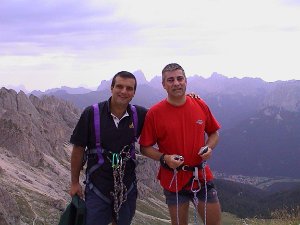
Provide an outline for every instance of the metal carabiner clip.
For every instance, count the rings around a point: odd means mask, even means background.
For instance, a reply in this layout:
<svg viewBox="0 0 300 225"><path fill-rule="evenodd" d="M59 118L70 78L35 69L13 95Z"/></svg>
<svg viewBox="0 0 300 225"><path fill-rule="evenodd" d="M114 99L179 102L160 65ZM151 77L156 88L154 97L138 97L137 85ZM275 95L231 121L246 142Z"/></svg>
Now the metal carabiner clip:
<svg viewBox="0 0 300 225"><path fill-rule="evenodd" d="M194 177L192 181L191 187L191 191L194 193L196 193L200 191L201 189L201 185L198 175L198 167L195 167L194 170ZM196 181L198 185L198 189L193 189L194 183L196 183Z"/></svg>
<svg viewBox="0 0 300 225"><path fill-rule="evenodd" d="M194 177L191 185L191 191L194 193L196 193L200 191L201 189L201 184L199 180L199 179ZM195 189L193 188L194 184L195 183L197 182L198 186L197 190L196 187Z"/></svg>
<svg viewBox="0 0 300 225"><path fill-rule="evenodd" d="M119 154L117 153L113 153L112 156L112 166L113 168L117 168L119 165Z"/></svg>

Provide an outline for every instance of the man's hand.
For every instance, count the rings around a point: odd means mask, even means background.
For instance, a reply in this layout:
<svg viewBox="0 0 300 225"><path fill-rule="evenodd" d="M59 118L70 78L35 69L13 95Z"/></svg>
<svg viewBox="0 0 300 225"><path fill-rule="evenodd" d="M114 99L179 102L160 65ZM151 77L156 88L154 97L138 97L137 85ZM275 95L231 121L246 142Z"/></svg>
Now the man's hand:
<svg viewBox="0 0 300 225"><path fill-rule="evenodd" d="M71 184L70 190L69 193L72 198L76 193L80 198L83 198L83 194L82 187L79 183L74 183L76 184Z"/></svg>
<svg viewBox="0 0 300 225"><path fill-rule="evenodd" d="M210 147L206 146L205 146L201 148L198 153L201 157L203 160L209 160L207 159L211 158L212 154L212 149Z"/></svg>
<svg viewBox="0 0 300 225"><path fill-rule="evenodd" d="M200 99L200 96L199 95L194 93L195 92L190 92L192 93L189 93L186 95L192 98Z"/></svg>
<svg viewBox="0 0 300 225"><path fill-rule="evenodd" d="M174 155L166 155L165 154L164 159L166 163L170 168L175 169L184 163L184 158L182 156Z"/></svg>

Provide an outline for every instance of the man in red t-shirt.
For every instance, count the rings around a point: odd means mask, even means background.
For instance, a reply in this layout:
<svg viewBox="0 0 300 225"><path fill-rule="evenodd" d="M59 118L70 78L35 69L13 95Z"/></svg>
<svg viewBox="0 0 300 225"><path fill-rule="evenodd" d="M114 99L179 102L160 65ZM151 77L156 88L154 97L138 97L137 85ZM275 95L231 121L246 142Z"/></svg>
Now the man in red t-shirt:
<svg viewBox="0 0 300 225"><path fill-rule="evenodd" d="M181 66L175 63L166 65L162 72L162 83L164 88L168 94L167 99L163 100L151 107L146 116L144 125L139 142L141 146L141 151L144 155L160 162L161 164L157 178L158 178L163 188L171 219L173 225L177 224L184 225L188 225L188 217L189 201L192 200L199 214L206 225L221 225L221 209L216 190L213 184L213 175L209 167L205 162L211 157L213 149L217 144L219 137L218 130L220 126L206 104L202 99L192 98L185 95L187 82L184 70ZM156 143L159 149L153 147ZM205 150L204 153L200 150Z"/></svg>

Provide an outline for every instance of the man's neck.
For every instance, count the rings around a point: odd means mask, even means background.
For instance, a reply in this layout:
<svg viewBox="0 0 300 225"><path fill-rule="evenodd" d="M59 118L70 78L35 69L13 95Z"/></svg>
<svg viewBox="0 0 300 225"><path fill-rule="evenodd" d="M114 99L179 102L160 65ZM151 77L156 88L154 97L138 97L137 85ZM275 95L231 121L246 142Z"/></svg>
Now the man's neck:
<svg viewBox="0 0 300 225"><path fill-rule="evenodd" d="M167 101L172 105L176 106L180 106L184 104L186 101L186 95L182 95L184 96L174 97L173 98L169 96L167 97Z"/></svg>
<svg viewBox="0 0 300 225"><path fill-rule="evenodd" d="M128 107L124 105L123 107L123 105L115 104L112 102L110 104L110 109L111 113L120 119L121 119L126 112L127 108Z"/></svg>

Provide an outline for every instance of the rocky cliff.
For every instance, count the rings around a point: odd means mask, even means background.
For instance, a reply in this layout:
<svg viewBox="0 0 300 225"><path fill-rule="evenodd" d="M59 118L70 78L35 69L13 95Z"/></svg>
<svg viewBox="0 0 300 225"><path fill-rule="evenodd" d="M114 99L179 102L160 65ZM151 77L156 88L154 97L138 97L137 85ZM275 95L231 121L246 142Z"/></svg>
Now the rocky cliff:
<svg viewBox="0 0 300 225"><path fill-rule="evenodd" d="M80 110L70 103L66 101L58 99L52 96L44 96L39 98L33 95L27 96L22 90L18 93L13 90L2 88L0 91L0 180L1 184L0 191L0 225L15 225L36 224L53 225L58 224L58 220L67 203L71 200L68 194L70 178L70 164L71 146L68 141L73 130L80 116ZM151 212L154 204L157 211L156 216L150 216L147 220L147 212L142 212L138 210L135 219L135 224L152 224L148 221L168 221L166 209L163 200L159 198L159 194L153 197L152 193L157 193L160 187L155 179L157 164L151 160L139 155L138 156L139 166L137 167L139 191L139 205L144 209L150 208ZM149 203L142 200L149 197L153 202L149 208ZM83 182L84 176L84 170L81 177L81 182ZM163 218L157 218L158 215Z"/></svg>

